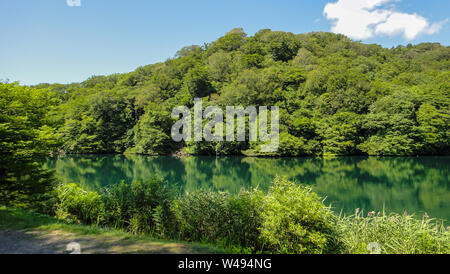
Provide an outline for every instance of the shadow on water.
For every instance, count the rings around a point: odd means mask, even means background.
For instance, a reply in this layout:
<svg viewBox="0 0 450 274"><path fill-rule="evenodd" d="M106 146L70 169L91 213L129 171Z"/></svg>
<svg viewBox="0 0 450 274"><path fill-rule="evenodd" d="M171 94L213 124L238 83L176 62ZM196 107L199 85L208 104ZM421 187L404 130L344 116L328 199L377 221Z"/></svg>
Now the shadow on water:
<svg viewBox="0 0 450 274"><path fill-rule="evenodd" d="M171 157L156 157L133 155L74 155L49 159L45 167L55 170L58 178L64 182L76 182L89 189L99 189L122 181L145 180L155 174L182 191L191 191L202 188L235 193L243 188L247 189L257 187L267 192L276 174L286 176L301 184L309 185L317 192L326 197L326 203L331 204L337 212L353 213L355 209L359 208L367 212L373 210L379 211L384 209L388 212L426 213L431 216L450 220L450 183L449 177L450 157L419 157L415 158L401 157L386 158L368 157L346 157L330 159L306 158L257 158L235 157L190 157L183 159Z"/></svg>

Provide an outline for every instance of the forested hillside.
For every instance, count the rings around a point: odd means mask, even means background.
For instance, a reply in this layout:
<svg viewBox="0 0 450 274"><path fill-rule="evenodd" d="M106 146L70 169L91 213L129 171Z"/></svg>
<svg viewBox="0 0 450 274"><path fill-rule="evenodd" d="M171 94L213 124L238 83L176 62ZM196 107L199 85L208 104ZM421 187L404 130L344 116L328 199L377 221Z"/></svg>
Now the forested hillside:
<svg viewBox="0 0 450 274"><path fill-rule="evenodd" d="M250 38L240 29L234 29L214 42L200 46L189 46L178 51L174 57L164 62L140 67L130 73L105 76L94 76L81 83L68 84L41 84L35 88L49 88L60 100L58 107L50 113L50 121L59 127L60 138L63 142L61 150L70 153L113 153L170 154L184 148L187 153L220 155L239 154L259 155L257 144L248 142L210 142L175 143L169 135L174 121L170 115L175 106L184 105L192 107L195 97L202 97L204 109L209 105L226 106L280 106L280 148L273 156L328 155L396 155L449 154L450 140L450 48L436 43L402 46L390 49L354 42L345 36L328 33L295 34L263 29Z"/></svg>

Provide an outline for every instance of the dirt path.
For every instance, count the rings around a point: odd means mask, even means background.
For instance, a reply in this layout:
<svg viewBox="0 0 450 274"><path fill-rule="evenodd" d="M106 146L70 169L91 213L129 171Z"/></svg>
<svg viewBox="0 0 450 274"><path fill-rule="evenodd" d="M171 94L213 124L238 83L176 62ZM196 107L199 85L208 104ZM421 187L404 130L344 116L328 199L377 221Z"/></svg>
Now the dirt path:
<svg viewBox="0 0 450 274"><path fill-rule="evenodd" d="M35 239L30 235L24 232L8 231L0 231L0 254L34 254L38 253L43 254L47 254L58 253L50 245L41 240Z"/></svg>
<svg viewBox="0 0 450 274"><path fill-rule="evenodd" d="M20 231L0 231L0 254L54 254L71 253L66 250L68 244L75 242L79 244L82 254L103 253L101 254L110 253L141 253L174 254L181 253L185 254L192 253L202 253L202 250L186 244L131 239L131 237L118 237L98 235L78 235L74 233L58 230L50 231L42 230Z"/></svg>

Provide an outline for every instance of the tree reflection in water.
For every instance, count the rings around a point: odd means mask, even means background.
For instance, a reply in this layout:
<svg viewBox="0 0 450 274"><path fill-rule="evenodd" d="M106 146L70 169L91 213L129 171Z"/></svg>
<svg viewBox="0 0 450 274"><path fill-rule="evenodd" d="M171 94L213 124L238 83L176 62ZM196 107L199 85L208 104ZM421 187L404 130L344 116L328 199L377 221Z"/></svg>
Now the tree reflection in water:
<svg viewBox="0 0 450 274"><path fill-rule="evenodd" d="M352 213L357 207L365 211L380 210L399 212L418 213L426 212L431 216L450 220L450 181L449 175L450 157L398 157L388 158L366 157L346 157L330 159L308 158L257 158L235 157L189 157L182 159L171 157L156 157L133 155L76 155L49 159L45 167L56 170L56 175L62 182L76 182L89 189L99 189L122 181L143 180L156 174L181 191L192 191L200 188L237 193L240 189L257 187L267 192L271 182L276 175L283 175L295 180L299 183L312 186L314 190L326 198L326 202L332 205L337 212Z"/></svg>

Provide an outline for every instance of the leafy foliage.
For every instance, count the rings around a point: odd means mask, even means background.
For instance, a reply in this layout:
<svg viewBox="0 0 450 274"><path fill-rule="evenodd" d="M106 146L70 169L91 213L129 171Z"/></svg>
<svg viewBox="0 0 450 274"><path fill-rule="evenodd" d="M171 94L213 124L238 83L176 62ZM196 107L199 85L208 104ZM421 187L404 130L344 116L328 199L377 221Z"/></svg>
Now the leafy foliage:
<svg viewBox="0 0 450 274"><path fill-rule="evenodd" d="M249 37L240 29L234 29L219 39L203 46L191 46L181 49L174 57L164 62L141 67L130 73L105 76L93 76L84 82L67 85L53 84L42 84L35 87L51 89L63 102L58 111L65 151L72 153L111 153L170 154L184 147L189 153L218 155L243 153L255 144L217 144L176 143L172 141L170 131L173 121L170 114L173 107L182 105L193 107L193 97L204 97L204 106L217 105L224 109L228 105L279 106L282 115L280 129L281 135L279 156L318 155L352 155L356 154L387 155L449 154L450 89L449 82L450 48L432 43L402 46L390 49L354 42L342 35L320 32L297 34L264 29Z"/></svg>
<svg viewBox="0 0 450 274"><path fill-rule="evenodd" d="M72 183L70 184L60 184L56 190L58 203L56 205L55 214L57 218L70 222L90 224L99 224L104 213L104 209L101 197L98 193L90 191L85 191L76 184Z"/></svg>
<svg viewBox="0 0 450 274"><path fill-rule="evenodd" d="M300 254L304 253L313 254L321 253L330 248L329 235L333 234L333 214L330 208L325 206L318 195L312 192L311 189L296 185L284 178L276 178L267 196L265 209L262 213L261 237L267 245L268 250L281 253L289 253Z"/></svg>
<svg viewBox="0 0 450 274"><path fill-rule="evenodd" d="M42 163L47 153L55 149L58 145L58 137L55 131L55 125L50 118L50 114L58 101L50 93L40 89L34 89L13 84L0 83L0 201L6 205L34 207L45 211L49 210L46 201L50 198L50 194L54 184L51 172L42 169Z"/></svg>

